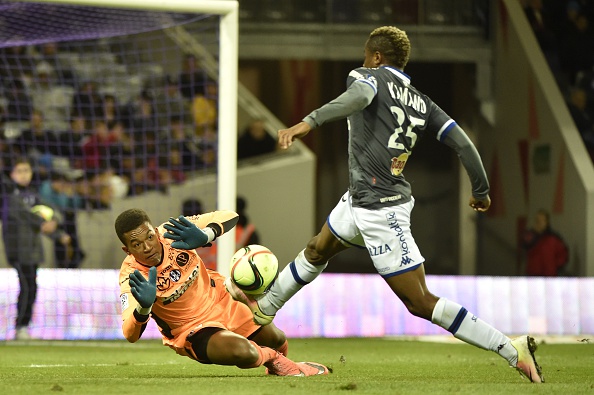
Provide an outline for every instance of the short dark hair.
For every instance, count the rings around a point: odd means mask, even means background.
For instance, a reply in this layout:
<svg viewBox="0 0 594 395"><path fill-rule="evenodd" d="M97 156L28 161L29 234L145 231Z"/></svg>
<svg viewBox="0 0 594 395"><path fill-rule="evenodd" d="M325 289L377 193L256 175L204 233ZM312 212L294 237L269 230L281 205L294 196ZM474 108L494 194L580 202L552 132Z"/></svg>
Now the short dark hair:
<svg viewBox="0 0 594 395"><path fill-rule="evenodd" d="M385 26L374 29L370 34L365 47L371 52L380 52L385 58L389 65L391 65L401 70L407 65L410 56L411 46L409 39L406 32L393 26Z"/></svg>
<svg viewBox="0 0 594 395"><path fill-rule="evenodd" d="M127 242L125 239L124 234L133 230L137 228L146 222L151 223L151 221L148 215L143 209L129 209L123 212L116 218L115 225L115 230L118 237L123 244L127 246Z"/></svg>

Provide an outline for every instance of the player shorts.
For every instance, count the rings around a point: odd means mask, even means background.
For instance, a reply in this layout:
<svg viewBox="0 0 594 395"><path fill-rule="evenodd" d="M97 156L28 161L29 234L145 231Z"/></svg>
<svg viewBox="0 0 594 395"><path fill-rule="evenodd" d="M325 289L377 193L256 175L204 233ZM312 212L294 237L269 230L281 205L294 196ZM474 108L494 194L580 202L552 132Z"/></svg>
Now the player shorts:
<svg viewBox="0 0 594 395"><path fill-rule="evenodd" d="M188 324L176 331L174 339L163 338L163 343L173 349L180 355L208 363L197 358L187 338L193 336L203 329L208 328L218 328L231 331L244 337L248 338L259 330L261 326L254 323L252 314L249 308L243 304L234 300L226 290L223 284L225 277L216 272L208 272L211 278L215 283L213 298L217 301L211 310L205 315Z"/></svg>
<svg viewBox="0 0 594 395"><path fill-rule="evenodd" d="M332 233L345 245L367 249L377 271L382 277L387 278L415 269L425 261L411 233L410 224L411 213L414 206L414 198L409 202L403 204L372 210L352 206L352 199L348 190L341 198L328 217L327 224Z"/></svg>

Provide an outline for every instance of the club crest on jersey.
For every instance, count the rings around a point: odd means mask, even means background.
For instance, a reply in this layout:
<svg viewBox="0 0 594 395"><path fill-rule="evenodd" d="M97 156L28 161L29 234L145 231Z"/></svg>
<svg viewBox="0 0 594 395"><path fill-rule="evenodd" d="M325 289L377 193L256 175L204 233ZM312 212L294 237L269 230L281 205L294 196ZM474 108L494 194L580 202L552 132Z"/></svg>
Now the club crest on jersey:
<svg viewBox="0 0 594 395"><path fill-rule="evenodd" d="M160 291L164 291L170 288L171 284L170 279L166 277L160 277L160 275L157 279L157 289Z"/></svg>
<svg viewBox="0 0 594 395"><path fill-rule="evenodd" d="M397 157L393 157L391 160L391 171L394 176L397 176L401 174L405 166L409 156L407 153L402 153L401 155Z"/></svg>

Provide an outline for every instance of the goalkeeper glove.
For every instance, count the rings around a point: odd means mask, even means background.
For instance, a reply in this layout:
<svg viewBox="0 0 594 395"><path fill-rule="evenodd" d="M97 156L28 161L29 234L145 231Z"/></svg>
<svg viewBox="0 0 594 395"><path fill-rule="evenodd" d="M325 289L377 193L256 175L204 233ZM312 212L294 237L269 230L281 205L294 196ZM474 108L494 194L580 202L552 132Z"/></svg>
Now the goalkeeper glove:
<svg viewBox="0 0 594 395"><path fill-rule="evenodd" d="M143 310L150 310L156 298L156 285L157 271L156 267L151 267L149 270L149 275L148 282L138 269L129 275L129 281L131 289L131 293L138 302L140 306Z"/></svg>
<svg viewBox="0 0 594 395"><path fill-rule="evenodd" d="M164 235L164 237L174 240L171 245L174 248L189 250L204 246L211 242L216 236L214 231L208 226L204 231L198 227L182 215L177 219L170 217L169 222L164 224L164 228L168 230Z"/></svg>

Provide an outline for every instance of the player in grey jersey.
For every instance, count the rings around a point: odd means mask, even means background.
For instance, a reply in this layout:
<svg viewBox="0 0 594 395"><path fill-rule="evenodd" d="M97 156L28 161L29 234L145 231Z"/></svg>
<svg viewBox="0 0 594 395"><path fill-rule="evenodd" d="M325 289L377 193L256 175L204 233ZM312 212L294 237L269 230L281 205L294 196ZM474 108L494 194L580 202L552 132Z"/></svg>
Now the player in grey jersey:
<svg viewBox="0 0 594 395"><path fill-rule="evenodd" d="M230 281L226 282L227 289L234 298L248 305L253 312L255 321L263 325L270 323L279 309L305 285L311 282L323 271L331 257L350 247L367 248L376 269L413 315L429 320L452 333L455 337L475 346L496 352L533 382L544 382L541 371L534 357L536 343L531 336L523 336L512 340L453 301L430 294L425 282L424 259L411 234L410 218L414 203L410 186L403 176L403 170L418 140L425 134L432 136L456 151L471 180L472 192L469 204L475 211L484 212L490 207L489 185L481 159L475 147L461 128L429 98L411 85L410 77L403 72L409 58L410 43L404 31L394 27L381 27L372 31L365 45L365 58L363 67L352 70L347 79L347 89L343 94L310 114L301 122L278 133L281 148L287 149L296 138L302 138L312 129L330 121L348 118L349 132L349 189L331 212L320 233L311 239L304 250L284 269L268 292L255 298L246 295Z"/></svg>

